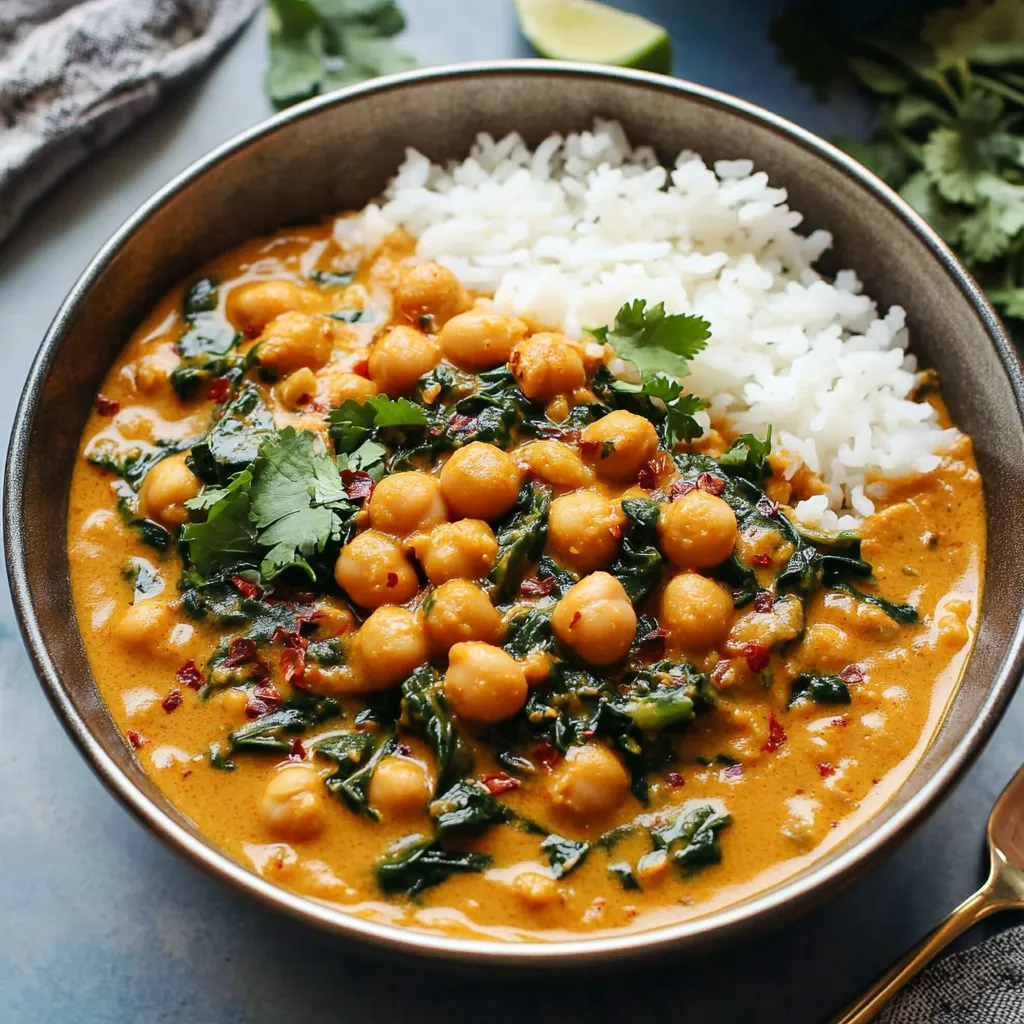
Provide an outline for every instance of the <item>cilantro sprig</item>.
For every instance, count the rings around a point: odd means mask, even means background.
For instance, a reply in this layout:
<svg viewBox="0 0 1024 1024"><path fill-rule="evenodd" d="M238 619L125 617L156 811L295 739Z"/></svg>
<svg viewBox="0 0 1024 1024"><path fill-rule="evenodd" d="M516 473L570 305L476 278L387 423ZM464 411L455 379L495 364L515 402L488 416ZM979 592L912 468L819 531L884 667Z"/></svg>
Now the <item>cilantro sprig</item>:
<svg viewBox="0 0 1024 1024"><path fill-rule="evenodd" d="M1017 0L979 1L934 12L922 19L914 10L896 15L867 31L858 32L818 3L782 15L773 26L773 37L781 57L793 64L798 76L823 98L844 74L876 97L880 127L868 141L837 139L839 145L897 190L959 254L1006 316L1024 319L1024 6Z"/></svg>
<svg viewBox="0 0 1024 1024"><path fill-rule="evenodd" d="M270 63L266 78L267 93L276 108L281 109L321 93L366 79L415 67L417 61L392 43L392 38L404 29L406 18L394 0L269 0L267 14Z"/></svg>

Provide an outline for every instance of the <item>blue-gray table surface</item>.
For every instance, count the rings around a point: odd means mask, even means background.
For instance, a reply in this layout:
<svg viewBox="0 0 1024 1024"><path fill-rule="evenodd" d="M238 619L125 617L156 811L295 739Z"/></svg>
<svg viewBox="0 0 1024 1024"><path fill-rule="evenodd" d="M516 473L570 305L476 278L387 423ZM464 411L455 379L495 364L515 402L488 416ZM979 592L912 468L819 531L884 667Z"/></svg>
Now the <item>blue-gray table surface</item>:
<svg viewBox="0 0 1024 1024"><path fill-rule="evenodd" d="M1020 763L1024 737L1024 694L1017 698L979 761L934 817L891 859L827 905L762 939L697 961L606 968L593 978L453 978L413 963L370 966L322 936L228 891L173 855L123 810L89 772L46 703L21 644L5 588L0 597L0 1020L7 1022L218 1022L335 1020L562 1021L629 1019L812 1024L837 1009L975 888L982 874L982 839L988 808ZM97 248L140 203L195 158L271 113L260 84L266 57L263 25L258 18L211 71L64 183L34 211L0 253L0 436L6 439L31 358L61 300ZM642 0L631 6L669 26L676 42L676 73L764 105L826 136L863 132L867 116L854 97L821 106L776 61L767 39L767 23L787 0ZM526 55L509 0L405 0L410 25L404 42L423 63Z"/></svg>

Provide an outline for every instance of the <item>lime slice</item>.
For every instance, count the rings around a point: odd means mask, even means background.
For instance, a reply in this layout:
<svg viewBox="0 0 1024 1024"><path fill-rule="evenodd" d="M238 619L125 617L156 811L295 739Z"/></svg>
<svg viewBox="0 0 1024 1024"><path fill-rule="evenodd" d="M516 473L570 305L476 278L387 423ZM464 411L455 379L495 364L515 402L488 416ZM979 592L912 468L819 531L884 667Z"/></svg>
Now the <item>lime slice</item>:
<svg viewBox="0 0 1024 1024"><path fill-rule="evenodd" d="M551 59L588 61L670 74L672 66L672 50L670 38L664 28L644 18L592 0L515 0L518 17L522 33L540 55Z"/></svg>

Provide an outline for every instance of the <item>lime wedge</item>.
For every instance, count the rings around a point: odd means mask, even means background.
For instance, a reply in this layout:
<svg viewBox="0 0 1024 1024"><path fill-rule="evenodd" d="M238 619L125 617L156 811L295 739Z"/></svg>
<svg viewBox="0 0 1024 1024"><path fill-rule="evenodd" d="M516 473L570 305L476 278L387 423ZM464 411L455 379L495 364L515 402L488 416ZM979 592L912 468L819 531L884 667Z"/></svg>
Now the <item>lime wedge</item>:
<svg viewBox="0 0 1024 1024"><path fill-rule="evenodd" d="M664 28L644 18L592 0L515 0L521 31L540 56L553 59L595 62L671 74L672 50L670 38Z"/></svg>

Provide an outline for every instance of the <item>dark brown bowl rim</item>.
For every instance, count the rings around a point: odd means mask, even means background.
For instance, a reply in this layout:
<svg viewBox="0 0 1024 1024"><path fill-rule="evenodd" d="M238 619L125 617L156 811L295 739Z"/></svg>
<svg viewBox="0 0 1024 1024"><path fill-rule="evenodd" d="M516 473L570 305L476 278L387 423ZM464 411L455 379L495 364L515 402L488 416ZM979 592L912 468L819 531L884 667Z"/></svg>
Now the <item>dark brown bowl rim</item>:
<svg viewBox="0 0 1024 1024"><path fill-rule="evenodd" d="M972 763L994 729L1016 687L1024 661L1024 610L1019 613L1014 635L978 717L931 778L893 816L873 829L869 821L849 848L830 861L757 896L701 917L647 931L552 942L514 943L457 938L366 920L268 883L219 850L193 836L140 791L105 752L74 705L51 658L35 614L35 600L25 569L24 469L40 394L68 327L95 282L132 233L159 208L214 165L286 125L355 98L379 94L438 79L533 75L617 79L729 111L764 125L788 141L827 160L889 208L925 244L972 307L996 349L1015 396L1018 414L1024 421L1024 376L1021 363L999 320L977 284L935 232L901 197L845 153L800 127L753 104L693 83L644 72L596 65L530 59L478 62L436 67L389 76L305 102L240 133L182 171L124 222L88 265L60 307L33 362L15 417L6 466L4 516L7 573L22 635L45 692L65 728L100 779L129 810L171 847L185 854L206 871L268 905L319 928L386 950L493 965L559 965L600 962L613 956L672 951L689 953L726 942L755 927L762 927L823 898L878 859L923 820Z"/></svg>

